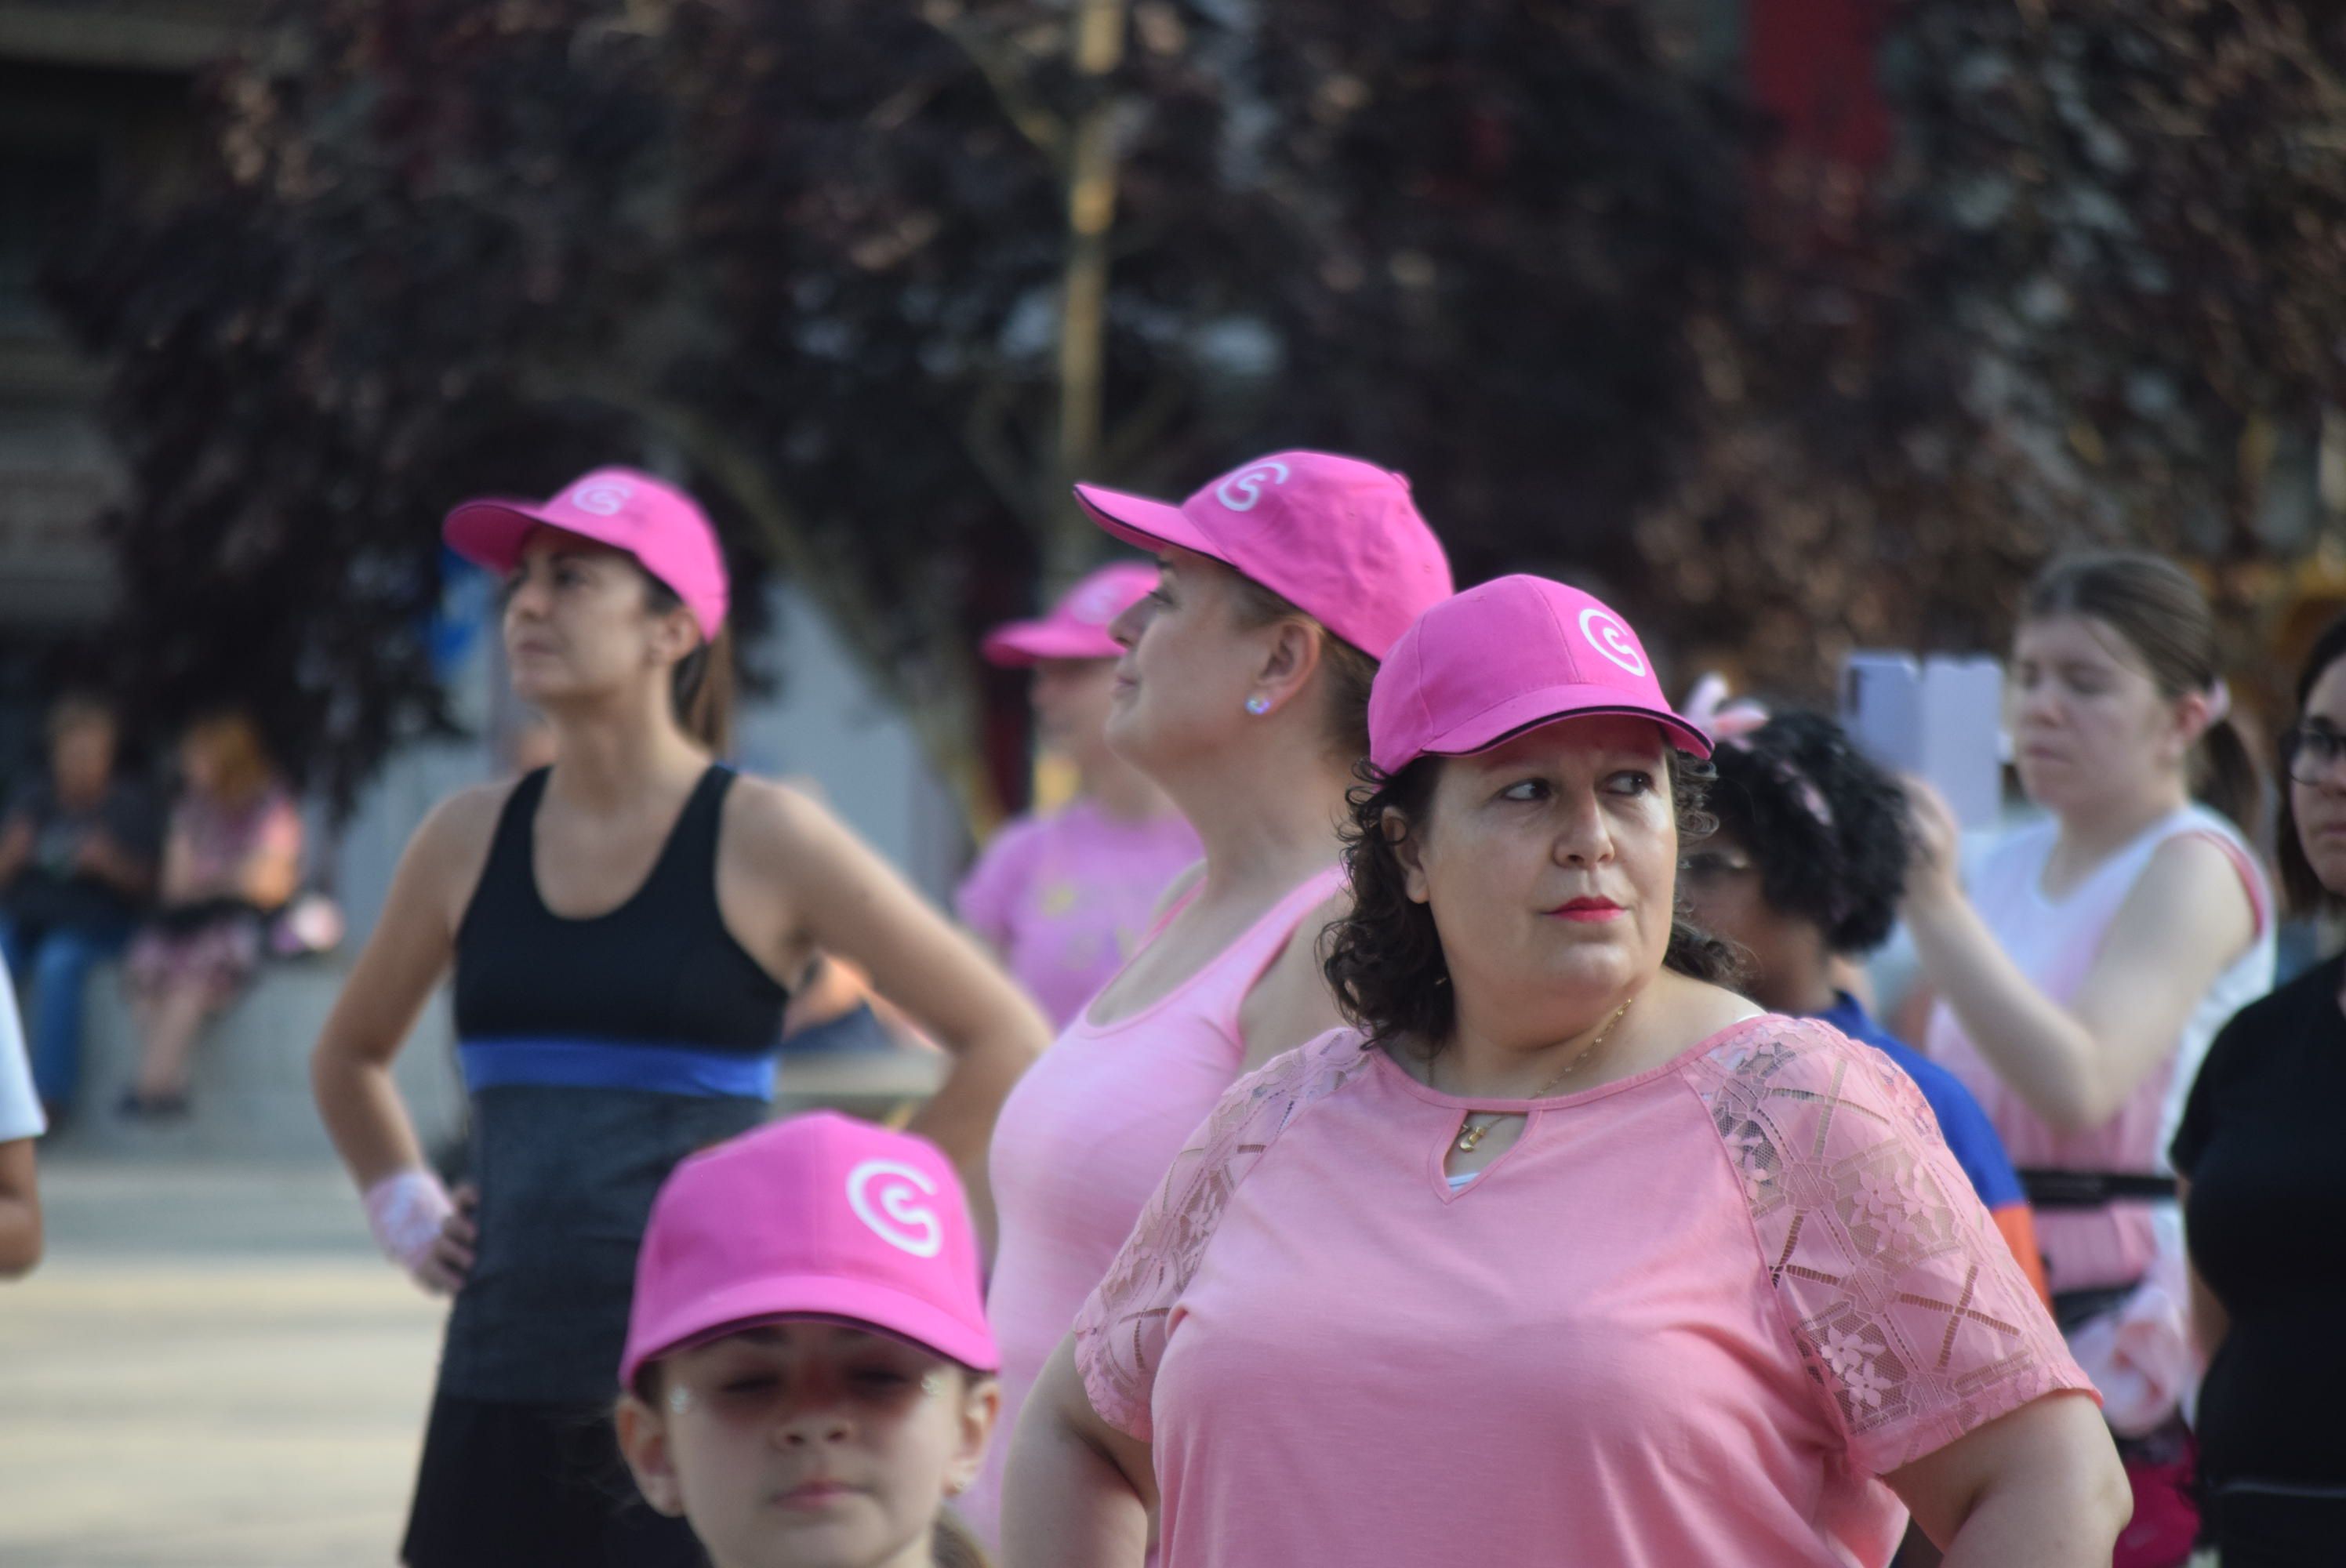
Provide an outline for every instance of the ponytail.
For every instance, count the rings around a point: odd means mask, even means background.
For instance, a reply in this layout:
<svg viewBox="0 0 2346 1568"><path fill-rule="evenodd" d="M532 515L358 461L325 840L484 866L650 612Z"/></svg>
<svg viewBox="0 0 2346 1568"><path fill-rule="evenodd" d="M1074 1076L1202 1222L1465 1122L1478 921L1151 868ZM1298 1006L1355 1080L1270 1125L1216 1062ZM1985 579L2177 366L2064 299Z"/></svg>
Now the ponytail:
<svg viewBox="0 0 2346 1568"><path fill-rule="evenodd" d="M720 760L731 752L736 675L729 623L722 623L716 633L679 661L671 672L671 702L676 721L689 738ZM647 585L648 606L654 614L662 616L684 607L680 596L637 565Z"/></svg>
<svg viewBox="0 0 2346 1568"><path fill-rule="evenodd" d="M2250 842L2259 842L2265 807L2265 778L2239 726L2228 716L2213 721L2202 734L2191 773L2194 797L2234 823Z"/></svg>
<svg viewBox="0 0 2346 1568"><path fill-rule="evenodd" d="M678 722L688 737L717 758L725 758L731 750L735 676L729 626L720 626L715 637L701 645L677 665L672 674L672 698Z"/></svg>

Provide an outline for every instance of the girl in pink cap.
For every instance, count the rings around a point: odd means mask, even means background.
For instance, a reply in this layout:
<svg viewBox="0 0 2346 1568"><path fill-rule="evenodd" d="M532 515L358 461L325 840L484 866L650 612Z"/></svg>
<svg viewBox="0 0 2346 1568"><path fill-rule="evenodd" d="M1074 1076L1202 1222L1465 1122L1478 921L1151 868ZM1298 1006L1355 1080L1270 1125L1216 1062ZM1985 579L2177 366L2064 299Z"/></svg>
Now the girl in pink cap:
<svg viewBox="0 0 2346 1568"><path fill-rule="evenodd" d="M1683 832L1698 822L1706 738L1668 708L1636 634L1604 605L1564 585L1515 575L1433 608L1390 652L1370 710L1375 786L1358 794L1348 836L1355 908L1335 932L1326 968L1352 1021L1236 1084L1186 1146L1035 1390L1014 1442L1005 1541L1018 1568L1140 1563L1155 1503L1167 1568L1332 1563L1560 1563L1589 1568L1881 1568L1897 1546L1909 1511L1954 1568L2081 1568L2105 1563L2126 1511L2126 1487L2086 1384L1912 1085L1883 1055L1819 1022L1764 1014L1723 985L1726 950L1678 921L1674 882Z"/></svg>
<svg viewBox="0 0 2346 1568"><path fill-rule="evenodd" d="M411 1565L681 1565L700 1561L688 1529L645 1510L614 1507L627 1485L601 1415L624 1336L636 1243L658 1185L681 1156L764 1120L783 1007L821 949L839 952L955 1054L955 1068L920 1124L976 1174L1000 1098L1045 1040L1044 1023L1005 975L816 802L785 786L737 776L723 765L727 578L715 535L692 500L649 475L611 468L586 474L546 504L480 500L457 507L444 527L451 547L506 577L503 633L517 696L545 714L556 735L552 766L444 801L410 842L379 922L317 1044L312 1075L324 1120L361 1187L378 1242L427 1289L454 1295L404 1551ZM460 1061L470 1095L475 1198L453 1198L425 1165L389 1068L416 1013L451 967Z"/></svg>
<svg viewBox="0 0 2346 1568"><path fill-rule="evenodd" d="M769 1125L682 1162L658 1195L639 1257L616 1420L619 1442L643 1496L660 1515L687 1520L716 1568L983 1568L984 1555L946 1505L971 1483L998 1418L997 1355L981 1306L977 1245L956 1176L940 1151L923 1139L825 1113Z"/></svg>
<svg viewBox="0 0 2346 1568"><path fill-rule="evenodd" d="M1178 506L1084 485L1076 495L1104 529L1158 554L1163 581L1112 626L1124 649L1107 728L1110 747L1165 789L1200 834L1206 855L1146 944L1066 1029L1006 1102L994 1143L994 1176L1003 1225L988 1308L1003 1349L1005 1413L1012 1417L1191 1129L1239 1074L1323 1031L1337 1017L1315 952L1317 936L1346 906L1336 831L1354 769L1366 748L1365 708L1377 661L1414 616L1449 592L1448 565L1401 476L1352 458L1290 451L1257 460L1206 485ZM995 1527L1002 1466L997 1456L965 1503L973 1522L988 1533Z"/></svg>
<svg viewBox="0 0 2346 1568"><path fill-rule="evenodd" d="M955 901L963 920L990 944L1056 1026L1063 1028L1114 973L1142 936L1168 885L1202 852L1196 834L1157 785L1108 748L1104 731L1114 696L1118 647L1108 626L1156 586L1154 565L1119 562L1078 581L1046 618L1005 625L986 637L982 652L997 666L1033 667L1032 703L1043 740L1072 764L1077 775L1076 795L1056 811L1022 817L1004 826L967 876Z"/></svg>

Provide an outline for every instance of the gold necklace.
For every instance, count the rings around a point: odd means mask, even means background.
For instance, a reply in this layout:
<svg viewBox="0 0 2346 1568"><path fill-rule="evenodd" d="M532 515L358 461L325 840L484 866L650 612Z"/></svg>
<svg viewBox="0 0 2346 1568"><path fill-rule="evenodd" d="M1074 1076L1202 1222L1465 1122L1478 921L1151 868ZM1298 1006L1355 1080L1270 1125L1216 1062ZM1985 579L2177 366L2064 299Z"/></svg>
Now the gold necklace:
<svg viewBox="0 0 2346 1568"><path fill-rule="evenodd" d="M1545 1084L1526 1098L1535 1100L1545 1097L1601 1047L1629 1008L1634 997L1624 1002L1608 1019L1590 1043L1575 1054L1569 1064ZM1508 1115L1520 1113L1494 1113L1490 1121L1475 1125L1470 1120L1463 1126L1454 1146L1458 1153L1472 1153L1490 1130Z"/></svg>

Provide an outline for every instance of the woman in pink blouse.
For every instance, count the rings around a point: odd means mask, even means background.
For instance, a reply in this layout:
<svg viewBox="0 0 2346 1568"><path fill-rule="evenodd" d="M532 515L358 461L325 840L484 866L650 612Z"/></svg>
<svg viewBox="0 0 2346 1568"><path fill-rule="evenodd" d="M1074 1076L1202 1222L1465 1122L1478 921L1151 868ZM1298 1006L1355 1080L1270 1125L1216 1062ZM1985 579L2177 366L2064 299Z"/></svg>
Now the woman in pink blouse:
<svg viewBox="0 0 2346 1568"><path fill-rule="evenodd" d="M1185 1149L1036 1388L1011 1458L1007 1556L1021 1568L1140 1563L1155 1502L1166 1568L1330 1563L1567 1563L1592 1568L1884 1564L1911 1512L1956 1568L2105 1564L2127 1512L2126 1486L2086 1384L1907 1078L1879 1054L1818 1023L1764 1014L1719 984L1725 952L1674 919L1680 827L1698 809L1706 738L1669 709L1636 635L1602 604L1564 585L1518 575L1462 594L1425 616L1388 655L1370 707L1376 788L1356 805L1349 861L1356 898L1327 966L1353 1021L1236 1084Z"/></svg>
<svg viewBox="0 0 2346 1568"><path fill-rule="evenodd" d="M1239 1074L1339 1021L1315 949L1318 933L1345 908L1337 831L1357 762L1367 749L1366 706L1378 659L1421 611L1450 593L1448 564L1401 476L1354 458L1288 451L1250 462L1176 505L1083 485L1076 495L1102 528L1158 554L1161 583L1111 626L1123 648L1107 732L1110 746L1167 791L1203 840L1204 865L1136 955L1074 1019L1013 1092L994 1131L991 1169L1000 1229L987 1310L1000 1346L1005 1426L1193 1129ZM995 1457L963 1502L965 1516L989 1539L997 1530L1003 1459Z"/></svg>

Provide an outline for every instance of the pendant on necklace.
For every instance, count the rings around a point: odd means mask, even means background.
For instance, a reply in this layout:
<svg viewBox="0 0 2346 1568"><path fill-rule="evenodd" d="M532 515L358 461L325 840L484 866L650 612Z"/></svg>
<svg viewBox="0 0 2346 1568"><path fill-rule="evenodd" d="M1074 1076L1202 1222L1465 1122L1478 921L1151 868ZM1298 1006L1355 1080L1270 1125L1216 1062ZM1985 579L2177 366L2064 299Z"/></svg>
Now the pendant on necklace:
<svg viewBox="0 0 2346 1568"><path fill-rule="evenodd" d="M1455 1146L1460 1153L1471 1153L1476 1148L1492 1124L1486 1124L1481 1126L1469 1127L1459 1135Z"/></svg>

